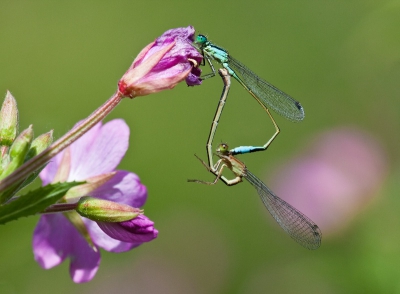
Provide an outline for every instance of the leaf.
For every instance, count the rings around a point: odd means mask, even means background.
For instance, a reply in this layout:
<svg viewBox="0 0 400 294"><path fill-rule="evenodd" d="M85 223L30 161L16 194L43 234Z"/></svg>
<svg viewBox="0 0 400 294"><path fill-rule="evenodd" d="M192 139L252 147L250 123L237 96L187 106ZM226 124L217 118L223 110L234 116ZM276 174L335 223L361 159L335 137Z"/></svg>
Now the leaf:
<svg viewBox="0 0 400 294"><path fill-rule="evenodd" d="M44 168L47 164L47 163L35 171L30 174L23 182L19 188L18 186L18 191L14 192L16 193L17 192L28 185L36 179L39 174Z"/></svg>
<svg viewBox="0 0 400 294"><path fill-rule="evenodd" d="M42 167L35 171L30 174L26 179L19 182L7 188L4 192L0 193L0 203L7 202L12 197L19 191L23 188L30 184L39 174L41 171L45 166L44 164Z"/></svg>
<svg viewBox="0 0 400 294"><path fill-rule="evenodd" d="M4 224L10 221L15 220L21 217L33 215L42 211L49 206L53 204L63 197L69 189L75 186L82 184L84 182L66 182L62 183L58 183L45 186L29 192L26 194L17 198L4 205L0 206L0 224Z"/></svg>

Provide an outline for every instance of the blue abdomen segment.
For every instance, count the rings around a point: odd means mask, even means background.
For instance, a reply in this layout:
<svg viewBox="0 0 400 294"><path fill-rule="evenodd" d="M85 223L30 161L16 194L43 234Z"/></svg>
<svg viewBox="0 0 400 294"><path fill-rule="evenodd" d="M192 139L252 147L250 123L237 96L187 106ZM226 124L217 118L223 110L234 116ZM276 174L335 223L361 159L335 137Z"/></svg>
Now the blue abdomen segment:
<svg viewBox="0 0 400 294"><path fill-rule="evenodd" d="M264 147L246 146L239 146L241 147L237 147L230 150L231 155L244 154L259 151L265 150L265 148Z"/></svg>

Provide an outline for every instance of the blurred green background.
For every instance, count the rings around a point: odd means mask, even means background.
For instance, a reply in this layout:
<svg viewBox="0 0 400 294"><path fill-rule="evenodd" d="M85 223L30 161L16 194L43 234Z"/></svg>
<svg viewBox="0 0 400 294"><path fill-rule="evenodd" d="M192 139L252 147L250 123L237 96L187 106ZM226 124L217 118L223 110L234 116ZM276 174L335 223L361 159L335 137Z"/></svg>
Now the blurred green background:
<svg viewBox="0 0 400 294"><path fill-rule="evenodd" d="M351 212L352 217L333 233L323 233L322 247L316 251L308 251L291 240L274 222L259 200L255 190L246 183L229 188L222 183L211 186L186 183L187 178L213 179L192 154L206 158L205 143L221 91L220 78L208 79L201 87L188 88L183 82L173 90L131 100L125 98L106 120L123 117L131 128L130 149L118 168L136 172L150 192L144 211L154 221L160 233L157 239L127 253L113 254L103 251L101 265L96 277L88 284L75 285L69 278L68 262L48 271L41 269L32 258L31 239L37 216L0 226L1 242L0 288L2 293L190 293L400 293L400 161L399 153L400 131L400 1L122 1L18 1L2 0L0 4L0 91L4 96L8 88L17 100L20 113L20 131L32 124L37 135L53 129L57 139L114 94L119 79L143 47L170 28L192 25L264 78L301 102L306 111L306 120L296 125L275 114L282 132L267 151L241 157L249 168L274 190L274 174L280 166L305 152L319 134L340 127L352 126L366 132L380 144L386 157L386 170L368 203ZM274 130L262 108L234 81L216 138L215 147L222 139L232 146L263 144Z"/></svg>

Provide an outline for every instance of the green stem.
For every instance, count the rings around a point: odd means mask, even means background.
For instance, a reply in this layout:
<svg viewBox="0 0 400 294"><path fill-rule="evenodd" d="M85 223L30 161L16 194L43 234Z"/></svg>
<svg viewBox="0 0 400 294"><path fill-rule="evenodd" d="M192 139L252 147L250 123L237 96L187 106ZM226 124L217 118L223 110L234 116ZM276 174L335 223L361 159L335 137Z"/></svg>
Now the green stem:
<svg viewBox="0 0 400 294"><path fill-rule="evenodd" d="M54 204L48 207L43 211L42 210L41 214L53 213L56 213L70 211L75 210L77 206L77 203L63 203L59 204Z"/></svg>
<svg viewBox="0 0 400 294"><path fill-rule="evenodd" d="M25 163L7 177L0 182L0 193L4 191L9 187L16 183L20 182L26 178L32 173L47 163L52 158L79 138L104 118L119 104L123 97L121 93L118 90L115 94L76 127L72 129L62 137L45 150Z"/></svg>

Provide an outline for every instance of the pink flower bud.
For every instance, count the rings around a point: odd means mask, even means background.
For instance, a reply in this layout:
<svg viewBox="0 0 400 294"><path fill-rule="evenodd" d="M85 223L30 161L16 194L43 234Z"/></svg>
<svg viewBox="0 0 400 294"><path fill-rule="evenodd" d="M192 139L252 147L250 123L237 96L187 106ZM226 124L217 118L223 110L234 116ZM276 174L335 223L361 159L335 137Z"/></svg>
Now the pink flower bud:
<svg viewBox="0 0 400 294"><path fill-rule="evenodd" d="M108 235L113 238L124 242L137 243L148 242L156 238L158 234L158 230L154 229L154 223L145 216L143 215L138 215L137 217L128 221L120 222L102 222L98 221L97 223L102 230Z"/></svg>
<svg viewBox="0 0 400 294"><path fill-rule="evenodd" d="M148 45L141 51L125 74L118 83L119 92L124 96L132 98L158 92L167 89L171 89L185 79L188 86L201 85L200 75L201 71L197 66L202 60L202 56L191 44L194 39L195 29L189 25L187 28L179 28L168 30L164 34Z"/></svg>

